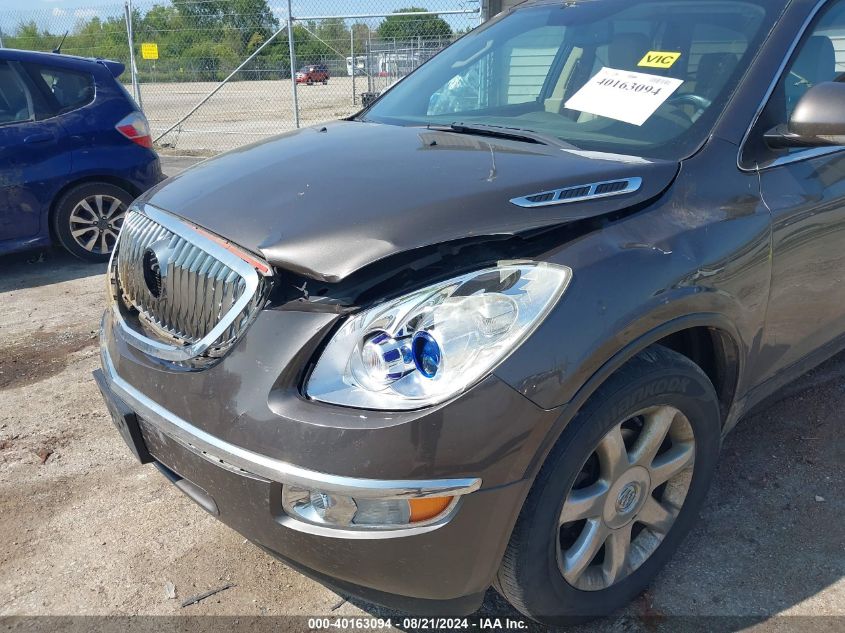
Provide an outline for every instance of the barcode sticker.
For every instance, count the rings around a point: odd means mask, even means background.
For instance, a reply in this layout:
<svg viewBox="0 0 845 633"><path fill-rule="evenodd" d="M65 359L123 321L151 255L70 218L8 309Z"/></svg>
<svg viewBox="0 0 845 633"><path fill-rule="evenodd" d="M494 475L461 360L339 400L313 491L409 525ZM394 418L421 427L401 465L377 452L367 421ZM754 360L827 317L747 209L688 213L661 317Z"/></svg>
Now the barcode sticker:
<svg viewBox="0 0 845 633"><path fill-rule="evenodd" d="M595 75L574 95L565 104L566 108L614 119L639 126L643 125L656 111L684 82L684 80L604 67Z"/></svg>

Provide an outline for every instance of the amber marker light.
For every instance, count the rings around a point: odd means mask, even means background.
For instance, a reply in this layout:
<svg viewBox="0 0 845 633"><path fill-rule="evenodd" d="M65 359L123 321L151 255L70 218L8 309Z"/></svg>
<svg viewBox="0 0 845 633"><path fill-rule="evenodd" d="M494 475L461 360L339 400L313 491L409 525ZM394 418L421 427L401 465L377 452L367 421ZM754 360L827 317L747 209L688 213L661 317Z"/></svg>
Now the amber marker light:
<svg viewBox="0 0 845 633"><path fill-rule="evenodd" d="M410 522L414 523L428 520L437 516L445 511L455 497L430 497L428 498L409 499L410 511Z"/></svg>

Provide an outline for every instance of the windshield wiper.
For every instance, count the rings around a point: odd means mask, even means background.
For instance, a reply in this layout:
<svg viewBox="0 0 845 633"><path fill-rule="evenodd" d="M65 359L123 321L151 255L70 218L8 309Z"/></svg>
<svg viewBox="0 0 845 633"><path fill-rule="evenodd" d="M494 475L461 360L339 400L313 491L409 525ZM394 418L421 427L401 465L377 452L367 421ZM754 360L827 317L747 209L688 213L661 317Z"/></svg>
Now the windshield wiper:
<svg viewBox="0 0 845 633"><path fill-rule="evenodd" d="M463 134L486 136L514 140L558 147L565 149L578 149L577 147L556 137L536 132L532 130L516 127L510 127L486 124L456 122L449 125L441 125L429 124L428 129L447 131Z"/></svg>

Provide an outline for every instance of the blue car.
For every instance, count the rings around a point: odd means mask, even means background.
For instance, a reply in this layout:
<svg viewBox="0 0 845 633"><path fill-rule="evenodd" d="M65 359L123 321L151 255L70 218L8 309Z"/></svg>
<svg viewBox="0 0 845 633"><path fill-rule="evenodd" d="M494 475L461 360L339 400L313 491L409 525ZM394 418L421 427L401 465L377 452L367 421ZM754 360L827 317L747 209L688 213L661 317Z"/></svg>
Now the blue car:
<svg viewBox="0 0 845 633"><path fill-rule="evenodd" d="M76 256L89 261L106 261L113 249L127 209L133 199L163 179L158 157L154 151L148 123L133 100L117 79L124 71L124 64L112 61L87 59L65 55L5 49L0 49L0 254L57 243Z"/></svg>

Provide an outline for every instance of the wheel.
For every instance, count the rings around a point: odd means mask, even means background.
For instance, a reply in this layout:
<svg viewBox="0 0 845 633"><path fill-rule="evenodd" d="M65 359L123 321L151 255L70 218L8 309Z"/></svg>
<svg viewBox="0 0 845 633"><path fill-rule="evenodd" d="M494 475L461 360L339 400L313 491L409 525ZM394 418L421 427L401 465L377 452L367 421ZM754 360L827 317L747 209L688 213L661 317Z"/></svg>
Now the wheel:
<svg viewBox="0 0 845 633"><path fill-rule="evenodd" d="M73 255L84 260L95 262L107 261L114 247L128 208L134 198L128 192L114 185L98 182L79 185L66 192L57 203L53 217L53 225L54 233L60 244Z"/></svg>
<svg viewBox="0 0 845 633"><path fill-rule="evenodd" d="M312 79L308 79L307 81L307 85L309 86L313 86L314 83Z"/></svg>
<svg viewBox="0 0 845 633"><path fill-rule="evenodd" d="M328 79L324 79L322 83L324 84L322 85L328 85Z"/></svg>
<svg viewBox="0 0 845 633"><path fill-rule="evenodd" d="M715 389L703 371L686 357L662 347L653 347L639 354L601 386L561 435L540 471L519 516L495 582L496 589L524 615L546 624L566 624L610 613L629 602L646 588L695 524L714 473L720 444L720 413Z"/></svg>

